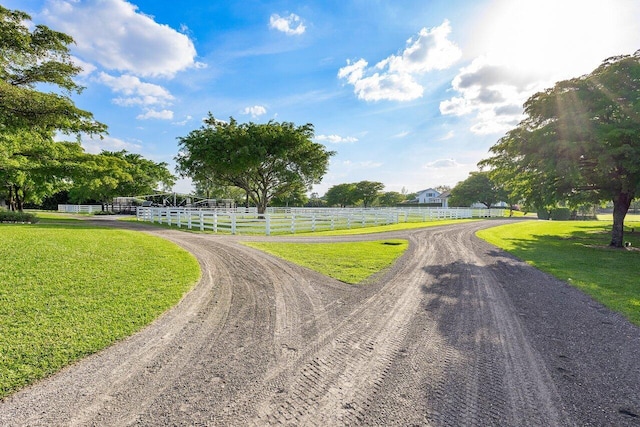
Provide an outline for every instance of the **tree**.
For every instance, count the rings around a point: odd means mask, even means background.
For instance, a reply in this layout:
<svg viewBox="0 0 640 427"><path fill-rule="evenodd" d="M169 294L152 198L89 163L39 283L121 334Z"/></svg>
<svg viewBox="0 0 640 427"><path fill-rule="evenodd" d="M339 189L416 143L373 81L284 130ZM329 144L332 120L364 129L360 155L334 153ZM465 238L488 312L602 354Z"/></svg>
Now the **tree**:
<svg viewBox="0 0 640 427"><path fill-rule="evenodd" d="M494 155L482 162L507 178L513 188L520 187L523 195L539 204L561 201L574 205L605 200L613 201L614 208L611 247L623 247L624 219L631 203L640 190L640 80L640 50L633 55L626 55L609 58L591 73L584 76L559 82L552 88L534 95L525 102L525 119L489 150Z"/></svg>
<svg viewBox="0 0 640 427"><path fill-rule="evenodd" d="M72 80L81 70L71 60L68 47L74 40L69 36L52 30L45 26L37 25L31 31L29 23L30 17L24 12L12 11L0 6L0 184L12 209L22 210L25 201L37 201L47 194L52 194L68 186L70 164L82 151L79 143L54 142L55 132L101 134L106 131L106 126L94 120L91 113L77 108L69 96L73 93L80 93L83 89ZM57 89L60 93L39 91L35 88Z"/></svg>
<svg viewBox="0 0 640 427"><path fill-rule="evenodd" d="M325 197L329 206L333 206L338 205L343 208L347 206L355 204L358 200L355 193L355 184L351 183L344 183L342 184L338 184L330 187L325 195Z"/></svg>
<svg viewBox="0 0 640 427"><path fill-rule="evenodd" d="M378 199L381 206L392 206L390 207L396 206L404 201L405 201L405 196L398 192L391 191L389 192L385 192L380 195Z"/></svg>
<svg viewBox="0 0 640 427"><path fill-rule="evenodd" d="M84 154L76 166L70 196L72 200L80 202L88 200L94 200L107 203L117 196L139 196L167 190L175 184L175 178L168 169L168 165L164 162L156 163L143 157L139 154L131 153L123 150L115 152L104 151L97 155Z"/></svg>
<svg viewBox="0 0 640 427"><path fill-rule="evenodd" d="M210 113L202 127L192 131L186 136L178 138L180 150L176 158L177 170L182 176L196 177L204 173L208 174L215 183L223 185L232 185L243 189L256 205L260 214L264 213L272 198L289 195L301 186L307 190L314 184L318 184L327 170L329 159L335 152L327 151L323 145L312 141L314 132L311 124L296 126L292 123L271 121L266 124L245 123L241 124L231 117L229 122L217 121Z"/></svg>
<svg viewBox="0 0 640 427"><path fill-rule="evenodd" d="M83 88L76 84L72 79L82 70L72 62L68 47L73 41L72 37L37 24L31 32L29 26L30 16L24 12L8 10L0 5L0 125L3 133L11 132L17 129L25 129L51 136L53 131L72 132L84 132L90 134L100 134L106 131L106 126L93 120L92 114L77 108L69 96L73 93L81 93ZM43 85L46 87L57 88L64 93L42 92L34 89Z"/></svg>
<svg viewBox="0 0 640 427"><path fill-rule="evenodd" d="M357 200L362 201L365 208L370 207L377 198L379 194L384 188L384 184L380 182L362 181L355 183L355 195Z"/></svg>
<svg viewBox="0 0 640 427"><path fill-rule="evenodd" d="M471 172L466 180L458 183L451 191L449 204L453 206L469 206L477 202L484 204L488 209L493 205L501 200L504 200L504 194L497 184L492 181L487 172Z"/></svg>

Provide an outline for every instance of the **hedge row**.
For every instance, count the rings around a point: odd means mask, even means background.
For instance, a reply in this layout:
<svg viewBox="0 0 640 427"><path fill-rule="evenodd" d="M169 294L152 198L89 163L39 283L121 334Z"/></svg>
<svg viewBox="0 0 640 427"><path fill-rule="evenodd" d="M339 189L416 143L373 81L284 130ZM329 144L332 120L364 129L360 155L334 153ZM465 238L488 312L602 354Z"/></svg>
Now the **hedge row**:
<svg viewBox="0 0 640 427"><path fill-rule="evenodd" d="M4 223L8 222L13 223L37 223L38 221L37 216L31 213L22 212L8 211L0 210L0 222Z"/></svg>

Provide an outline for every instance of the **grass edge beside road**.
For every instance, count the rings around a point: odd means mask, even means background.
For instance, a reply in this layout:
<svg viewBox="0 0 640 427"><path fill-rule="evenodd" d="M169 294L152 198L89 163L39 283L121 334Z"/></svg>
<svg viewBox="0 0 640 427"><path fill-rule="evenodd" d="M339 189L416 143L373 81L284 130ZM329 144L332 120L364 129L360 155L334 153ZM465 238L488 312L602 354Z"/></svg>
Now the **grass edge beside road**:
<svg viewBox="0 0 640 427"><path fill-rule="evenodd" d="M640 326L640 289L637 282L640 275L640 250L609 249L611 222L605 221L527 221L484 229L477 232L478 237L508 252L533 266L573 285L609 308L622 314L633 323ZM626 226L625 240L630 242L633 248L640 247L640 223L630 222ZM631 234L631 228L636 230Z"/></svg>
<svg viewBox="0 0 640 427"><path fill-rule="evenodd" d="M359 242L305 243L271 242L242 242L242 244L255 248L349 284L356 284L361 283L373 275L391 266L408 248L408 241L403 239L386 239L382 240Z"/></svg>
<svg viewBox="0 0 640 427"><path fill-rule="evenodd" d="M0 399L22 387L47 376L83 357L96 352L140 330L178 302L197 283L201 270L195 257L172 242L139 232L87 226L83 224L46 224L36 225L1 225L3 238L0 242L0 350Z"/></svg>

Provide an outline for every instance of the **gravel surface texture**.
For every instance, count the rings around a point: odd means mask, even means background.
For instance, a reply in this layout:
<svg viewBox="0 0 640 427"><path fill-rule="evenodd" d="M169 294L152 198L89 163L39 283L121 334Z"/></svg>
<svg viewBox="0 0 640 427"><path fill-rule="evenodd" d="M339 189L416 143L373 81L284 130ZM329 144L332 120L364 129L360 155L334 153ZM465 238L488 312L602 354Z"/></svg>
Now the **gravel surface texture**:
<svg viewBox="0 0 640 427"><path fill-rule="evenodd" d="M510 221L497 220L391 233L356 236L312 238L215 236L146 227L141 224L113 223L119 227L139 229L175 242L197 256L204 274L198 285L174 308L139 333L0 401L0 426L250 426L254 425L337 426L346 425L405 426L640 426L640 329L570 286L535 269L475 237L476 230ZM377 240L387 238L407 238L411 244L404 256L391 268L359 286L345 284L240 244L240 240L333 241Z"/></svg>

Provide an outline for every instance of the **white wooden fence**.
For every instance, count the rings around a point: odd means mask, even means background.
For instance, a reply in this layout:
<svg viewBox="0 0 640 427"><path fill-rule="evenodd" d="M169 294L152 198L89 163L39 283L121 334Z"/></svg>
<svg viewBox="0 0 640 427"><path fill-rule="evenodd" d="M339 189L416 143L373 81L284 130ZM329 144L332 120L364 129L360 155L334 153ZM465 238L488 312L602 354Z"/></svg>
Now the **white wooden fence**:
<svg viewBox="0 0 640 427"><path fill-rule="evenodd" d="M58 204L58 212L73 213L90 213L99 212L103 209L102 205L76 205Z"/></svg>
<svg viewBox="0 0 640 427"><path fill-rule="evenodd" d="M406 222L421 222L448 219L479 218L484 217L503 217L506 212L502 209L438 208L419 208L397 209L393 208L369 209L292 208L270 208L264 215L259 215L253 210L249 211L242 209L230 211L226 210L161 207L138 207L137 212L137 220L204 231L208 230L217 233L244 234L291 234L302 232L357 228Z"/></svg>

